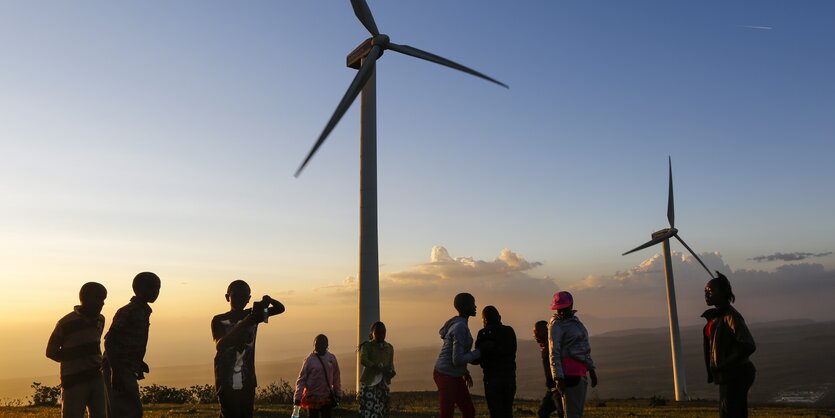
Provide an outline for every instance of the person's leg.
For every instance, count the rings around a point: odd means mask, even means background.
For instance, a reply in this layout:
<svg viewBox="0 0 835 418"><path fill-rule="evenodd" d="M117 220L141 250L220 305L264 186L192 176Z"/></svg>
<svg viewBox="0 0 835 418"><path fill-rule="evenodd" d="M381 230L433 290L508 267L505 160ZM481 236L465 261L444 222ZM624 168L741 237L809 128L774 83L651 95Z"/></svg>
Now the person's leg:
<svg viewBox="0 0 835 418"><path fill-rule="evenodd" d="M320 411L319 409L309 408L308 410L308 414L309 418L320 418Z"/></svg>
<svg viewBox="0 0 835 418"><path fill-rule="evenodd" d="M539 408L537 414L538 418L549 418L553 412L557 411L558 409L554 400L552 396L552 392L548 391L541 400ZM559 408L558 418L562 418L561 408Z"/></svg>
<svg viewBox="0 0 835 418"><path fill-rule="evenodd" d="M143 414L142 405L140 399L138 382L135 376L129 373L121 378L122 389L114 392L112 384L106 376L106 382L111 383L106 386L107 392L108 407L107 418L142 418ZM109 372L104 375L108 376Z"/></svg>
<svg viewBox="0 0 835 418"><path fill-rule="evenodd" d="M240 413L242 418L253 418L254 412L255 391L255 387L248 388L241 389L240 408Z"/></svg>
<svg viewBox="0 0 835 418"><path fill-rule="evenodd" d="M462 414L462 418L475 418L475 411L471 396L465 381L461 376L453 379L453 392L454 402L458 407Z"/></svg>
<svg viewBox="0 0 835 418"><path fill-rule="evenodd" d="M720 405L719 414L720 418L728 418L732 417L729 410L728 400L728 396L729 390L727 380L719 384L719 407Z"/></svg>
<svg viewBox="0 0 835 418"><path fill-rule="evenodd" d="M748 413L747 396L749 390L753 383L755 376L755 372L752 366L750 369L743 372L737 377L727 382L726 387L726 395L725 399L726 413L728 417L739 418L748 418Z"/></svg>
<svg viewBox="0 0 835 418"><path fill-rule="evenodd" d="M515 398L516 391L515 378L512 380L507 380L504 385L502 393L503 399L502 406L503 410L501 412L503 417L511 418L513 415L513 406Z"/></svg>
<svg viewBox="0 0 835 418"><path fill-rule="evenodd" d="M106 401L105 386L103 378L100 376L90 381L90 388L88 394L87 407L89 418L106 418Z"/></svg>
<svg viewBox="0 0 835 418"><path fill-rule="evenodd" d="M566 379L566 385L563 391L565 414L566 418L581 418L583 415L585 401L587 386L587 378L584 376L577 380L571 379Z"/></svg>
<svg viewBox="0 0 835 418"><path fill-rule="evenodd" d="M501 417L501 409L502 395L500 389L500 382L496 381L496 379L483 379L485 398L488 408L489 414L491 418L497 418Z"/></svg>
<svg viewBox="0 0 835 418"><path fill-rule="evenodd" d="M332 417L332 413L333 407L331 406L324 406L320 411L320 417L323 418L330 418Z"/></svg>
<svg viewBox="0 0 835 418"><path fill-rule="evenodd" d="M438 389L439 403L439 418L452 418L454 413L454 406L455 402L454 389L451 376L447 376L434 369L433 376L434 380Z"/></svg>
<svg viewBox="0 0 835 418"><path fill-rule="evenodd" d="M82 382L83 383L78 383L66 388L62 388L61 394L62 398L62 418L84 418L87 395L89 387L86 383Z"/></svg>

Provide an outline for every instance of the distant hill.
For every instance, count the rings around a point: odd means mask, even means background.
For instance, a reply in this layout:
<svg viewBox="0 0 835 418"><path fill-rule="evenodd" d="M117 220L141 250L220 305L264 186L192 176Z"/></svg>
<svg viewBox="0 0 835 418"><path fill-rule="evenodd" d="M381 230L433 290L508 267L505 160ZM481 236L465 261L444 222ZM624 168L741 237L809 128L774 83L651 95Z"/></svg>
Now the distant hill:
<svg viewBox="0 0 835 418"><path fill-rule="evenodd" d="M759 348L752 358L759 371L750 396L754 402L794 401L820 405L835 405L835 327L835 322L815 322L807 319L750 324ZM591 337L592 353L598 368L600 386L588 394L590 398L619 398L660 396L673 400L671 361L667 328L653 328L609 332ZM440 343L436 347L396 348L395 361L398 374L392 385L393 391L433 391L432 371ZM707 384L703 361L701 327L689 326L681 329L687 388L691 398L715 399L719 391L715 386ZM544 392L544 379L537 344L531 340L519 340L517 356L517 385L519 398L539 398ZM212 365L208 363L200 365L155 368L143 384L155 383L173 386L187 386L212 382ZM262 385L282 378L294 384L302 358L258 363L259 381ZM30 393L28 386L32 379L0 380L0 398L22 397ZM355 375L353 353L337 354L342 370L342 379L350 389ZM477 383L473 393L483 394L479 366L469 366ZM55 384L56 377L49 377L44 383Z"/></svg>

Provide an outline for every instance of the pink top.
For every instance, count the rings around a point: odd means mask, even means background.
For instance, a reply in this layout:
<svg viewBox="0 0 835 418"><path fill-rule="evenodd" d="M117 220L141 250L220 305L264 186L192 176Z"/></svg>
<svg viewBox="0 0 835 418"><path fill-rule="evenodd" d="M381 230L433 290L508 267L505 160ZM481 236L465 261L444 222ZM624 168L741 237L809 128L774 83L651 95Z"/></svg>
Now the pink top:
<svg viewBox="0 0 835 418"><path fill-rule="evenodd" d="M565 376L585 376L588 370L587 366L582 362L573 358L567 357L562 357L562 362L563 372Z"/></svg>
<svg viewBox="0 0 835 418"><path fill-rule="evenodd" d="M298 377L294 397L294 402L301 402L303 407L314 407L330 403L330 389L327 384L329 382L336 396L342 396L341 387L339 366L335 356L329 352L322 356L322 362L317 358L317 354L313 352L305 359ZM323 370L323 362L326 366L327 370Z"/></svg>

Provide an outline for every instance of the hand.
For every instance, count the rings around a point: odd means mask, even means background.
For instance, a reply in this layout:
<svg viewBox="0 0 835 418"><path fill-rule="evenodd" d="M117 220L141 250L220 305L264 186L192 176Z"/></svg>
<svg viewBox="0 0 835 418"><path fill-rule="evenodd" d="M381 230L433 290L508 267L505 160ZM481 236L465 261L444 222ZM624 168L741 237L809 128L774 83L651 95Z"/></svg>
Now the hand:
<svg viewBox="0 0 835 418"><path fill-rule="evenodd" d="M464 375L464 379L466 384L468 388L472 388L473 386L473 381L471 375L468 373Z"/></svg>
<svg viewBox="0 0 835 418"><path fill-rule="evenodd" d="M590 370L589 369L589 373L591 381L591 386L592 388L596 387L598 383L598 379L596 373L594 369Z"/></svg>

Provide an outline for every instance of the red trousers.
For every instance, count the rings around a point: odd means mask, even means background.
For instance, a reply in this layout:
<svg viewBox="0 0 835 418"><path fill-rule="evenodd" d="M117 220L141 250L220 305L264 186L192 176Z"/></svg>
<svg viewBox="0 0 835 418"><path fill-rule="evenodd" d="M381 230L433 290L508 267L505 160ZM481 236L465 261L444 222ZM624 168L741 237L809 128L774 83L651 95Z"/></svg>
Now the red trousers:
<svg viewBox="0 0 835 418"><path fill-rule="evenodd" d="M434 380L438 389L439 399L440 418L452 418L454 415L454 408L456 404L461 412L463 418L475 418L475 411L469 391L463 377L457 377L446 375L434 370L433 375Z"/></svg>

